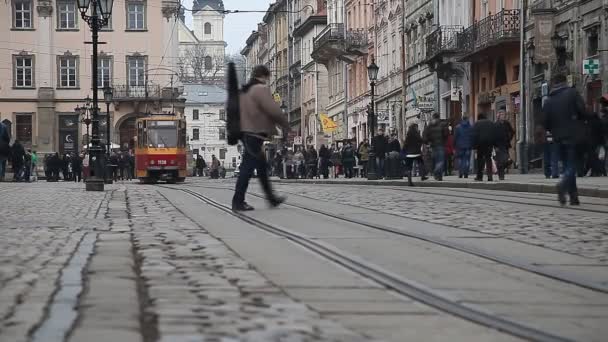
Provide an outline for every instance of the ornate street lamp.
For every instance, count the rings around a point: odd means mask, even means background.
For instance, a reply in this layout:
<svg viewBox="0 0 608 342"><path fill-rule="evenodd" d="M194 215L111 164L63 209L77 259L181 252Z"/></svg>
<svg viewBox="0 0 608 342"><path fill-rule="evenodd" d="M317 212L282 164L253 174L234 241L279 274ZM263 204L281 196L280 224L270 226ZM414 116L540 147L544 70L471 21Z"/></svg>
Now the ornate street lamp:
<svg viewBox="0 0 608 342"><path fill-rule="evenodd" d="M91 170L91 177L87 177L86 186L87 191L104 191L104 180L100 177L104 173L105 165L107 161L104 154L103 148L100 143L100 137L98 95L98 34L100 29L107 24L112 14L113 0L77 0L77 4L80 11L82 19L89 25L92 35L92 84L93 90L92 109L92 137L91 146L89 150L89 163Z"/></svg>
<svg viewBox="0 0 608 342"><path fill-rule="evenodd" d="M113 89L109 86L107 84L104 88L104 101L106 105L106 142L107 146L106 151L105 179L104 180L105 184L113 184L113 178L111 175L111 169L109 161L110 159L111 144L110 133L111 133L110 128L111 124L110 113L110 105L113 100Z"/></svg>
<svg viewBox="0 0 608 342"><path fill-rule="evenodd" d="M370 82L371 92L371 100L368 113L368 121L370 141L370 147L368 164L367 179L370 180L377 180L378 178L376 167L376 157L374 149L373 141L375 132L375 107L374 103L375 89L375 84L378 76L379 68L376 64L373 56L372 58L371 64L367 67L368 71L368 77Z"/></svg>

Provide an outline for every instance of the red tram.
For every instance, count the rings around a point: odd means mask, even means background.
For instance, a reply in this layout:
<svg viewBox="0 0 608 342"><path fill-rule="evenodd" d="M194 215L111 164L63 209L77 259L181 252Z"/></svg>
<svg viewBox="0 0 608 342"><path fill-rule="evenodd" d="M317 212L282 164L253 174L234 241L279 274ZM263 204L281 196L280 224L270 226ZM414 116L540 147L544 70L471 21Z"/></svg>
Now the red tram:
<svg viewBox="0 0 608 342"><path fill-rule="evenodd" d="M187 176L186 125L185 119L181 119L171 115L153 115L142 118L139 118L136 123L137 139L135 151L136 167L136 176L141 182L148 183L154 183L161 180L170 183L183 182Z"/></svg>

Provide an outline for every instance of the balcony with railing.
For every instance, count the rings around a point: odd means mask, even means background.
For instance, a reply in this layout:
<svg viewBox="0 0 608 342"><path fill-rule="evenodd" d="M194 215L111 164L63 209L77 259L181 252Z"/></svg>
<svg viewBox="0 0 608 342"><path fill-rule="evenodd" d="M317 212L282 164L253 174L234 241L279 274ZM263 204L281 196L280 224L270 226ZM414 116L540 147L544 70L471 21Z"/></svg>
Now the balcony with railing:
<svg viewBox="0 0 608 342"><path fill-rule="evenodd" d="M355 55L360 56L366 55L368 51L368 37L367 33L365 29L351 29L347 31L345 45L344 49L346 53Z"/></svg>
<svg viewBox="0 0 608 342"><path fill-rule="evenodd" d="M313 50L311 54L312 58L321 63L325 62L332 58L340 55L344 48L345 37L344 32L344 24L340 23L334 23L326 26L317 36L313 41Z"/></svg>
<svg viewBox="0 0 608 342"><path fill-rule="evenodd" d="M464 27L459 25L453 26L441 26L426 37L426 49L427 63L441 62L443 58L453 56L459 52L459 38L461 37L461 33L464 31Z"/></svg>
<svg viewBox="0 0 608 342"><path fill-rule="evenodd" d="M518 46L520 37L520 10L515 9L513 10L503 10L497 14L491 15L477 22L460 33L457 39L458 49L462 51L461 61L473 61L482 55L498 48L502 49Z"/></svg>
<svg viewBox="0 0 608 342"><path fill-rule="evenodd" d="M113 85L113 99L116 101L121 101L144 100L147 98L151 100L157 100L161 98L163 94L160 85L134 86L126 85Z"/></svg>

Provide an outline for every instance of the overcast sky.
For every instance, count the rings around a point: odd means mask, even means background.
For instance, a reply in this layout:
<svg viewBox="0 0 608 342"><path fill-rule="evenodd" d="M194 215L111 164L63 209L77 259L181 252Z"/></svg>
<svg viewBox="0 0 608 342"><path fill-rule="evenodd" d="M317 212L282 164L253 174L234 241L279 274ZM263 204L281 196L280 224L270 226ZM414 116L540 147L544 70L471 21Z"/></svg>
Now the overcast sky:
<svg viewBox="0 0 608 342"><path fill-rule="evenodd" d="M251 31L257 29L257 25L262 19L265 13L244 13L240 14L230 14L226 15L224 25L224 38L228 44L226 52L230 54L235 53L239 53L241 49L245 46L245 42ZM266 11L270 3L274 2L274 0L223 0L225 9L230 10L261 10ZM191 13L186 10L186 23L191 29L192 18ZM185 7L191 9L193 0L183 0L182 3Z"/></svg>

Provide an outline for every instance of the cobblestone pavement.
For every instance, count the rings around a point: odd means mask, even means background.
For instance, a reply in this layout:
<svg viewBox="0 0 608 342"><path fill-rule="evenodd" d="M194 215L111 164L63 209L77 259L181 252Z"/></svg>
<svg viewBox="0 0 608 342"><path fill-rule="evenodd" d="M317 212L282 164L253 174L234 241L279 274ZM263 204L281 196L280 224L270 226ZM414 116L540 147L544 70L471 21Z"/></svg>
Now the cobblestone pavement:
<svg viewBox="0 0 608 342"><path fill-rule="evenodd" d="M104 225L103 220L94 219L96 214L105 198L105 194L86 193L82 188L74 184L66 184L61 188L42 183L23 185L19 184L1 183L0 189L0 341L14 342L25 341L28 335L43 319L48 302L55 291L60 272L86 233Z"/></svg>
<svg viewBox="0 0 608 342"><path fill-rule="evenodd" d="M345 328L336 322L322 317L310 308L291 299L205 230L187 218L153 188L130 184L113 184L102 193L85 192L82 184L41 182L32 184L0 184L0 342L102 341L139 342L261 341L366 341L371 340Z"/></svg>
<svg viewBox="0 0 608 342"><path fill-rule="evenodd" d="M374 189L374 187L317 185L310 184L302 185L284 185L280 184L276 187L281 191L325 201L329 201L342 204L363 207L408 218L491 234L552 249L582 256L602 262L608 263L608 214L594 213L555 208L494 202L474 199L449 197L438 194L426 194L386 189Z"/></svg>
<svg viewBox="0 0 608 342"><path fill-rule="evenodd" d="M128 192L130 210L134 224L133 229L135 245L141 260L141 275L145 280L150 304L146 309L156 319L160 341L200 341L202 336L219 341L233 341L360 341L367 340L329 320L323 319L304 305L293 301L254 270L219 241L184 216L171 203L160 197L152 188L132 187Z"/></svg>

